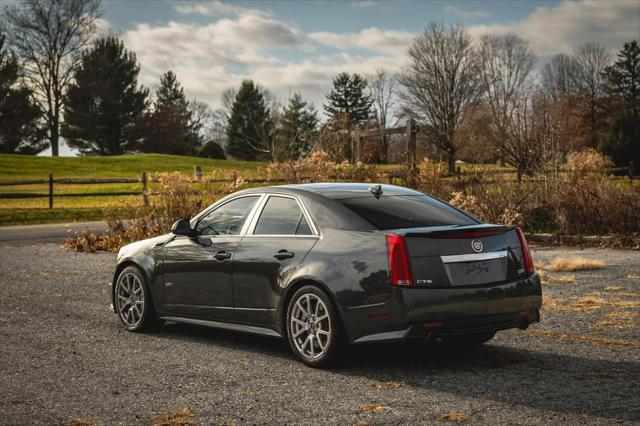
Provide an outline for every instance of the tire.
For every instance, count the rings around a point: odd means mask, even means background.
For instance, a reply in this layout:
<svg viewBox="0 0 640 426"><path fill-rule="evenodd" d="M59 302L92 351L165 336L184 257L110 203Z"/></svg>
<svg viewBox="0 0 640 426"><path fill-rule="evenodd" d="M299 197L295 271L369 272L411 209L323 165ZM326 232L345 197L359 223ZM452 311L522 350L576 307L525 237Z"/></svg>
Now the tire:
<svg viewBox="0 0 640 426"><path fill-rule="evenodd" d="M444 345L452 347L471 348L479 346L491 340L495 335L497 331L487 332L475 333L451 336L444 337L443 339Z"/></svg>
<svg viewBox="0 0 640 426"><path fill-rule="evenodd" d="M149 331L153 329L157 329L161 324L156 315L146 278L138 268L133 266L128 266L122 270L118 276L114 290L114 306L121 321L127 330L133 332L138 332Z"/></svg>
<svg viewBox="0 0 640 426"><path fill-rule="evenodd" d="M325 367L335 362L337 355L344 343L342 329L338 315L331 300L322 290L314 286L304 286L295 292L287 307L286 324L287 336L290 347L295 356L307 365L316 368Z"/></svg>

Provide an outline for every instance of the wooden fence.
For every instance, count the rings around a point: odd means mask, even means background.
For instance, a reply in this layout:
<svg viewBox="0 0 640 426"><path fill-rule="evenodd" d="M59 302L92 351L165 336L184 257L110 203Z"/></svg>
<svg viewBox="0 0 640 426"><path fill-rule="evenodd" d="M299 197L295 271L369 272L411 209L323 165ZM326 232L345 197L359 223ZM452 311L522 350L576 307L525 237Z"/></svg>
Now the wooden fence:
<svg viewBox="0 0 640 426"><path fill-rule="evenodd" d="M48 184L48 192L20 192L0 193L0 199L48 198L49 210L54 208L54 197L89 197L112 196L130 196L137 195L142 196L144 204L148 204L148 196L156 194L148 190L151 181L146 172L142 172L140 178L63 178L55 179L53 174L49 174L48 179L39 179L8 181L0 181L0 187L42 184ZM114 192L104 191L73 193L55 193L56 184L94 185L99 184L125 184L123 183L140 184L140 191L122 191ZM411 186L407 178L407 170L412 168L403 169L391 169L383 172L386 176L387 183L392 184L400 180L403 184ZM503 169L468 172L459 169L456 177L461 178L467 175L497 176L516 173L514 170ZM632 165L628 168L620 167L612 169L612 173L618 173L612 179L634 179ZM250 184L269 183L290 183L283 179L249 178L243 180ZM195 184L203 182L200 167L194 166L194 177L190 182ZM501 182L500 178L492 179L482 178L481 183L488 184ZM218 179L212 180L208 179L207 183L228 183L229 179ZM542 181L544 178L528 178L527 181ZM313 177L302 177L301 181L313 181ZM408 179L415 178L416 169Z"/></svg>

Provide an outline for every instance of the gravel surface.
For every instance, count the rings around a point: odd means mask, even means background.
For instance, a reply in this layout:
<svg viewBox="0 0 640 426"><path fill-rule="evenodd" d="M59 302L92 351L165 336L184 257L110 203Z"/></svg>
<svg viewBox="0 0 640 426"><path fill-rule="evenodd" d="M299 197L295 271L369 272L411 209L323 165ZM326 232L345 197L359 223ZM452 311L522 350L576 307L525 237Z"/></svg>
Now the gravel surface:
<svg viewBox="0 0 640 426"><path fill-rule="evenodd" d="M117 317L107 310L107 284L114 268L114 255L69 253L55 245L21 246L2 245L0 251L0 424L64 424L80 419L101 424L149 424L155 416L189 407L196 413L195 424L324 424L431 423L451 417L486 424L591 423L640 423L640 251L557 249L535 248L535 262L547 263L558 255L582 256L602 260L607 265L602 270L572 273L576 283L545 285L547 307L543 311L543 322L525 331L504 331L488 344L468 353L452 353L418 344L359 346L349 350L341 367L326 371L311 369L293 359L284 341L174 324L154 334L135 334L124 331ZM602 319L609 321L611 326L603 327Z"/></svg>

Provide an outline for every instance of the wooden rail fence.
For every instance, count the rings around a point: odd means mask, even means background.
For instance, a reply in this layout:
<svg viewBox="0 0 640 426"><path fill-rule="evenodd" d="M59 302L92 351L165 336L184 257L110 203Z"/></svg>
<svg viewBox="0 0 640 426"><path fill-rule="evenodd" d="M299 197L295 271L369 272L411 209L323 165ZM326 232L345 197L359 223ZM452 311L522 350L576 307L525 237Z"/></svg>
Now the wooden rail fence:
<svg viewBox="0 0 640 426"><path fill-rule="evenodd" d="M142 172L140 178L63 178L55 179L53 173L49 174L48 179L39 179L4 181L0 181L0 187L48 184L48 192L18 192L0 193L0 199L48 198L49 210L54 208L54 197L89 197L112 196L126 196L141 195L146 206L148 202L148 196L157 194L149 190L149 183L155 181L149 178L146 172ZM95 185L100 184L140 184L140 191L104 191L73 193L55 193L55 184ZM497 170L489 170L469 172L459 170L456 177L479 175L486 176L495 176L515 173L515 171L501 169ZM393 184L398 179L402 180L404 184L409 184L407 177L407 169L392 169L385 171L388 183ZM634 179L638 177L632 174L633 166L615 168L611 171L619 174L612 179ZM283 179L251 178L243 180L248 183L289 183ZM189 182L193 183L202 183L202 174L199 166L194 166L194 172L195 178ZM482 179L481 183L488 184L501 182L501 179ZM229 179L206 180L209 183L228 183ZM543 181L544 178L527 178L526 181ZM410 167L409 171L414 170L409 178L413 179L418 171ZM311 177L301 178L302 181L313 181ZM194 191L194 194L203 193L200 191ZM562 169L559 173L566 173Z"/></svg>

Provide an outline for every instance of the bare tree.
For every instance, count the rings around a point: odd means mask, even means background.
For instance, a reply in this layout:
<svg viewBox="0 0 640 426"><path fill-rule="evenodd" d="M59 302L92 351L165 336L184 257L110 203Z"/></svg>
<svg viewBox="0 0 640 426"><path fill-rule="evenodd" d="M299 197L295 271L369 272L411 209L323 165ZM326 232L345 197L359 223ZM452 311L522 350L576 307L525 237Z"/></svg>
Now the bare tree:
<svg viewBox="0 0 640 426"><path fill-rule="evenodd" d="M575 95L577 91L576 83L578 67L574 58L566 54L558 54L551 59L551 61L546 64L542 70L541 77L543 87L546 93L555 101L560 101L564 98Z"/></svg>
<svg viewBox="0 0 640 426"><path fill-rule="evenodd" d="M576 84L581 102L587 129L587 138L591 146L596 147L601 132L606 126L606 116L603 112L605 93L605 86L606 82L605 71L610 63L610 56L607 49L598 43L590 42L575 50L573 57L577 67L576 78Z"/></svg>
<svg viewBox="0 0 640 426"><path fill-rule="evenodd" d="M8 41L11 48L22 61L27 82L33 88L38 102L45 115L53 157L59 154L59 127L63 99L71 79L73 70L79 62L81 50L86 46L95 29L95 21L99 13L99 0L24 0L18 4L6 6L3 14L9 36Z"/></svg>
<svg viewBox="0 0 640 426"><path fill-rule="evenodd" d="M476 102L480 87L478 77L478 57L472 46L471 37L461 25L445 28L443 24L432 23L419 35L414 40L409 50L410 63L402 72L399 80L404 89L400 95L405 113L416 118L422 131L429 140L447 155L449 173L455 173L456 147L454 136L461 123L465 109Z"/></svg>
<svg viewBox="0 0 640 426"><path fill-rule="evenodd" d="M493 35L485 36L481 39L480 52L482 64L481 75L483 90L486 102L490 106L492 119L491 127L493 135L504 159L508 163L516 167L519 179L523 173L528 171L534 158L531 119L532 118L531 95L534 86L531 77L532 70L536 59L527 41L513 34L499 36Z"/></svg>
<svg viewBox="0 0 640 426"><path fill-rule="evenodd" d="M390 73L383 69L378 69L375 73L367 77L370 97L373 101L373 106L375 110L378 126L383 129L388 127L396 109L398 76L394 73ZM380 137L380 144L383 155L383 161L387 163L387 159L389 140L389 135L383 134Z"/></svg>

